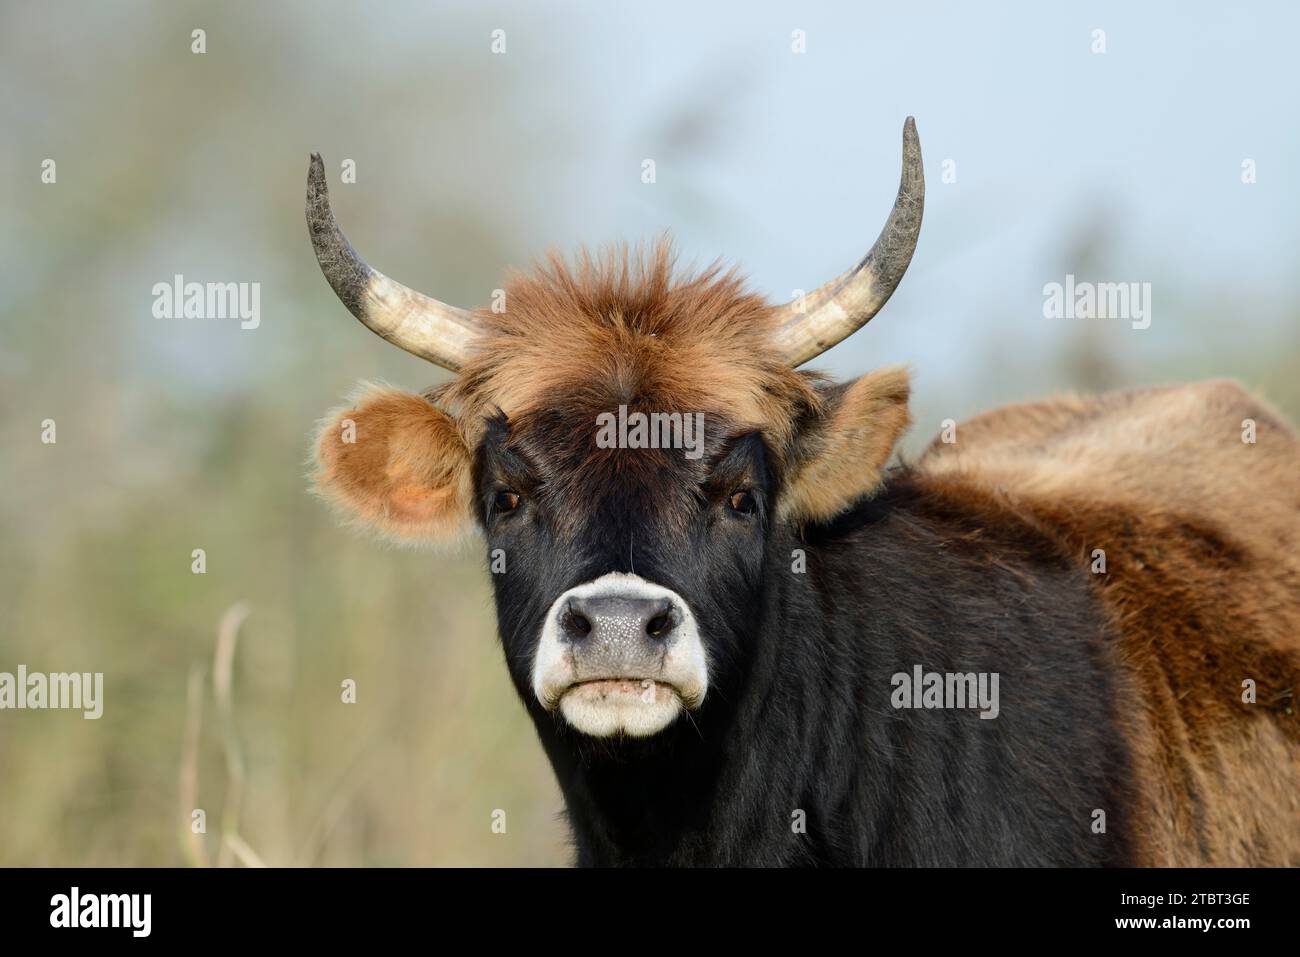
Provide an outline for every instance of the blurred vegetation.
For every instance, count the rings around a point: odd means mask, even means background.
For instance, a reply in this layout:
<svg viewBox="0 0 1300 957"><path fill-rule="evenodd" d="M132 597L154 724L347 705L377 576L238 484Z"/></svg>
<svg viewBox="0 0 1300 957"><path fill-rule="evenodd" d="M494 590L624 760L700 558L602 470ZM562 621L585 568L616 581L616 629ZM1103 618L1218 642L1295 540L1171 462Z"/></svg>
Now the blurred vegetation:
<svg viewBox="0 0 1300 957"><path fill-rule="evenodd" d="M357 328L321 281L304 232L302 202L308 151L320 148L333 165L355 158L361 186L338 190L349 228L381 248L386 270L465 302L485 300L509 254L490 221L509 222L505 197L466 208L458 191L476 167L448 150L451 169L416 208L392 182L429 172L385 168L386 139L413 111L457 125L468 111L461 91L473 85L476 110L508 110L509 67L480 58L478 67L415 49L378 73L378 86L432 90L427 102L398 102L368 118L363 142L333 142L339 114L363 110L366 94L333 75L309 78L329 87L308 95L303 57L314 42L347 48L330 29L264 9L249 32L231 10L157 5L121 24L122 11L69 6L37 13L5 8L0 44L7 93L20 82L29 95L8 100L8 129L25 148L4 152L0 180L19 185L6 200L4 320L0 333L0 475L7 490L0 512L0 669L103 671L105 708L98 722L74 712L4 712L0 717L0 865L151 865L183 863L180 781L188 676L195 661L207 667L196 803L207 812L207 851L215 861L227 775L210 680L218 620L239 599L251 606L233 666L233 711L247 766L239 831L260 858L269 864L556 864L569 859L558 790L502 663L484 566L478 553L399 552L340 529L325 507L307 494L306 462L313 424L362 378L388 379L419 389L443 375ZM151 287L178 272L197 280L261 281L261 327L240 331L237 320L158 320L151 315ZM47 187L31 175L46 155L57 160L57 184ZM191 54L191 28L206 26L208 54ZM401 242L381 239L381 222L406 222ZM40 444L40 422L55 419L57 444ZM190 573L195 548L206 550L207 574ZM358 703L343 704L341 684L355 679ZM491 814L507 811L507 833L492 833Z"/></svg>
<svg viewBox="0 0 1300 957"><path fill-rule="evenodd" d="M504 263L526 261L565 200L551 184L583 142L547 104L544 78L485 56L468 57L451 28L475 12L443 12L438 29L389 29L345 5L284 6L172 4L103 7L50 3L0 10L0 100L6 134L0 169L6 192L0 262L0 669L104 672L104 717L28 711L0 713L0 865L159 865L185 862L181 774L189 679L196 662L207 669L197 764L197 805L207 812L206 852L214 859L228 772L210 683L218 620L237 601L249 603L233 668L233 714L246 765L239 833L265 863L330 865L555 864L569 859L558 790L504 669L481 556L390 550L342 529L306 491L305 464L313 423L364 377L420 388L443 374L390 348L349 320L319 277L304 231L301 199L308 151L322 150L334 176L343 157L358 161L358 185L335 188L336 206L353 239L391 275L457 303L485 303ZM1115 338L1084 327L1029 364L1019 342L996 331L961 381L922 381L914 445L926 441L946 414L962 416L1013 397L1012 388L1046 391L1231 374L1248 381L1300 419L1295 309L1176 274L1160 287L1185 289L1183 301L1160 303L1162 314L1186 316L1177 334L1138 354L1118 351ZM243 332L236 321L154 320L150 286L179 272L193 279L262 283L262 327ZM707 126L688 103L684 115L651 118L684 155ZM1287 309L1283 326L1251 326L1242 311ZM42 158L57 159L57 186L37 182ZM205 26L209 53L190 53L190 31ZM58 444L40 444L40 422L56 420ZM207 574L191 574L193 549L206 550ZM341 682L356 680L357 704L341 702ZM507 834L490 830L493 810L507 811ZM1061 275L1076 255L1061 242Z"/></svg>

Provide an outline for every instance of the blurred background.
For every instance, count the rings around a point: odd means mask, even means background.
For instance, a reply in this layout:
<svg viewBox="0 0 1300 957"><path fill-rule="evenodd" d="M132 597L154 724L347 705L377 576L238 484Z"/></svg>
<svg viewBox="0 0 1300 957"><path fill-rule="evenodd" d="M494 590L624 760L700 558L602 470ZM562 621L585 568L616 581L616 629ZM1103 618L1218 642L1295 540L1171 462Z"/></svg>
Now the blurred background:
<svg viewBox="0 0 1300 957"><path fill-rule="evenodd" d="M485 305L508 268L525 266L548 248L648 238L670 227L687 262L737 261L774 301L826 280L858 259L881 228L897 186L903 117L917 117L929 179L925 227L910 273L882 315L818 364L841 377L904 361L915 369L914 453L949 419L1048 393L1220 376L1236 376L1300 421L1300 323L1294 293L1300 189L1294 44L1300 8L1288 3L1002 4L723 3L7 3L0 7L0 639L0 670L104 672L104 717L94 722L75 712L0 711L0 865L159 865L218 858L223 824L246 846L235 861L327 865L542 865L568 862L559 792L502 664L481 555L388 550L341 528L306 491L305 466L313 424L365 377L419 390L446 375L367 333L335 299L315 267L302 216L308 152L323 152L339 219L364 256L391 276L461 306ZM1152 283L1152 322L1043 318L1043 286L1077 279ZM154 318L152 286L178 274L193 282L260 282L262 321ZM238 635L226 728L211 691L218 620L240 600L252 610ZM207 811L207 835L187 840L192 807ZM43 420L56 420L57 443L41 443ZM343 680L356 681L357 703L341 702ZM207 573L192 574L192 551L202 548ZM356 183L339 181L343 161L355 162ZM205 30L206 53L192 53L193 30ZM642 183L643 160L655 160L656 182ZM492 831L495 810L506 811L506 834Z"/></svg>

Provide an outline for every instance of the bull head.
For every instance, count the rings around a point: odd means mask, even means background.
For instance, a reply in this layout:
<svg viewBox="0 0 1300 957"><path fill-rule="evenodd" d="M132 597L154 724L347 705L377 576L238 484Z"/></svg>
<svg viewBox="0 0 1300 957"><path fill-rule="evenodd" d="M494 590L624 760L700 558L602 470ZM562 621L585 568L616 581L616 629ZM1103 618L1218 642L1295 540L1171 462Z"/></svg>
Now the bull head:
<svg viewBox="0 0 1300 957"><path fill-rule="evenodd" d="M915 123L908 117L903 132L903 171L895 203L879 238L859 264L793 303L771 306L718 266L684 279L673 274L672 254L664 245L638 258L625 251L569 267L561 260L507 283L505 313L461 310L412 290L368 266L343 235L330 209L322 161L313 154L308 178L307 219L318 262L335 293L357 318L388 341L459 375L424 395L374 389L324 422L317 444L317 487L348 515L396 540L443 541L475 525L507 565L493 576L500 633L514 681L549 748L577 731L586 736L661 737L685 713L707 724L711 702L736 702L773 565L788 569L792 541L871 493L908 419L908 376L890 368L839 386L797 368L867 324L896 290L917 245L925 192ZM691 455L659 443L605 442L599 426L638 415L664 415L668 424L700 422Z"/></svg>

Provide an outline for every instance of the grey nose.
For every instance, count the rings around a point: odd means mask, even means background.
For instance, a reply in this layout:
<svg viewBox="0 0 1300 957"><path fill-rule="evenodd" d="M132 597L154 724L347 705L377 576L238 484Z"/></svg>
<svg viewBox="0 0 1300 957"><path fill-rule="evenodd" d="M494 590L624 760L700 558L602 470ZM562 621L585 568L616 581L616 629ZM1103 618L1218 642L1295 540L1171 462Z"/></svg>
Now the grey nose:
<svg viewBox="0 0 1300 957"><path fill-rule="evenodd" d="M606 652L623 651L629 653L645 649L646 645L659 645L669 641L680 621L672 602L664 597L650 598L632 595L607 594L583 598L577 597L570 599L560 616L561 640L580 647L599 648Z"/></svg>

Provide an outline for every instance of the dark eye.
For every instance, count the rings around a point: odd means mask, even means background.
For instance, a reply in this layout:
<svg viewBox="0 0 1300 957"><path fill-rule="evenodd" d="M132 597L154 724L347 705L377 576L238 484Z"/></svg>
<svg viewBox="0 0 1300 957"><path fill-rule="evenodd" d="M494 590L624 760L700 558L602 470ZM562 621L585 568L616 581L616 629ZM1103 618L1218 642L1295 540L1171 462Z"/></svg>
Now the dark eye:
<svg viewBox="0 0 1300 957"><path fill-rule="evenodd" d="M521 497L515 492L508 490L501 490L496 493L494 500L494 507L497 513L508 513L517 509L521 501Z"/></svg>
<svg viewBox="0 0 1300 957"><path fill-rule="evenodd" d="M754 496L750 490L739 490L732 493L728 500L729 506L733 511L742 514L753 514L756 510L756 501Z"/></svg>

